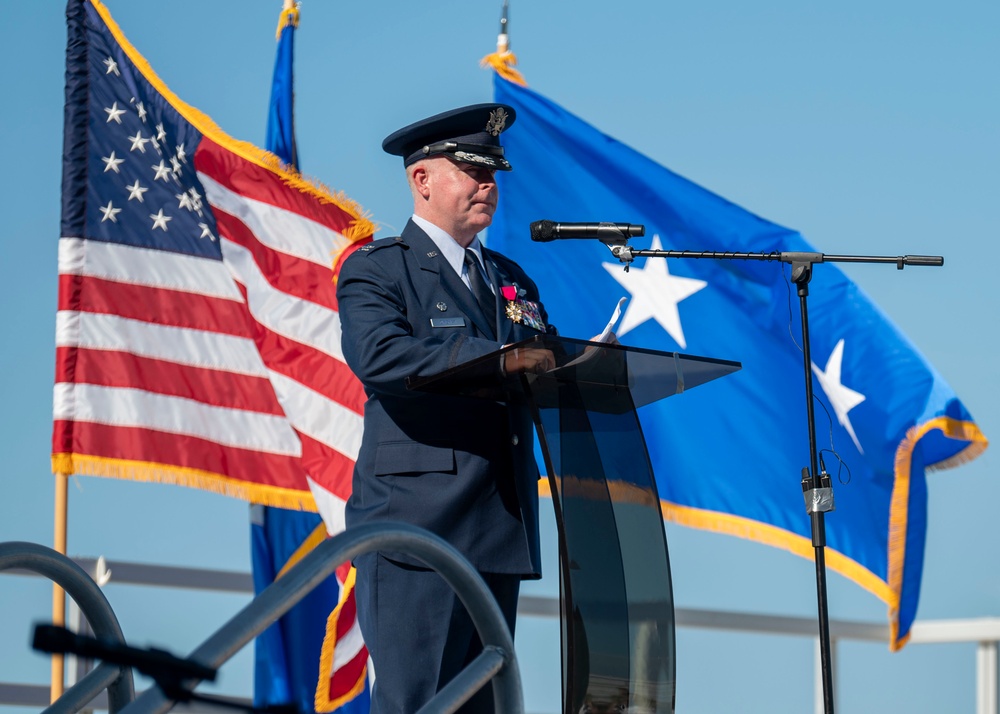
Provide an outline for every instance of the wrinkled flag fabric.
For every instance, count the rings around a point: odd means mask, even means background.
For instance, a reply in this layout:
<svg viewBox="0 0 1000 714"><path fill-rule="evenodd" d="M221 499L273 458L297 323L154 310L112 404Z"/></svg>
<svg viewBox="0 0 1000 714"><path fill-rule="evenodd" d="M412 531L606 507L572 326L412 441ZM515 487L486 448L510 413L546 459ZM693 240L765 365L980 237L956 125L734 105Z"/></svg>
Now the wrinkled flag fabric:
<svg viewBox="0 0 1000 714"><path fill-rule="evenodd" d="M617 333L623 344L741 361L742 372L639 410L666 519L689 526L745 537L813 558L810 525L800 486L801 468L810 465L798 297L781 262L636 258L629 271L597 239L531 243L528 226L537 220L644 224L646 236L630 240L631 247L724 252L815 251L799 233L765 220L682 177L600 131L534 91L495 76L495 99L517 109L517 124L505 134L506 155L517 170L497 176L502 198L488 236L488 245L529 266L548 309L563 334L583 337L598 333L620 297L629 297ZM815 391L820 446L834 485L836 510L826 515L828 565L888 603L892 649L904 645L917 610L927 521L926 469L950 467L979 455L987 441L948 384L877 306L832 263L815 266L808 302ZM839 473L828 436L832 429L832 444L851 471Z"/></svg>
<svg viewBox="0 0 1000 714"><path fill-rule="evenodd" d="M366 666L368 657L356 619L352 573L343 567L311 591L307 596L256 638L254 650L254 704L257 708L293 703L299 712L336 712L340 714L361 714L370 708ZM316 513L253 504L251 508L251 561L255 594L259 594L328 536L325 524ZM279 19L276 56L267 126L265 148L294 170L299 170L294 129L294 36L300 20L297 3L282 9Z"/></svg>

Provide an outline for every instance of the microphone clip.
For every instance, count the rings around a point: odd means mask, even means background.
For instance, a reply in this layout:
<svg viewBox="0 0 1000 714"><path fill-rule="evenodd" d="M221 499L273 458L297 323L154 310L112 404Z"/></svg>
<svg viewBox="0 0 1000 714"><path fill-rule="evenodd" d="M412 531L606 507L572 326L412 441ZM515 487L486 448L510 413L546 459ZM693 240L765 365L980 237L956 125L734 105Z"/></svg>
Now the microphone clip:
<svg viewBox="0 0 1000 714"><path fill-rule="evenodd" d="M619 262L623 263L625 272L629 272L629 268L634 259L633 251L632 247L627 244L628 237L623 237L620 242L610 243L606 242L607 247Z"/></svg>

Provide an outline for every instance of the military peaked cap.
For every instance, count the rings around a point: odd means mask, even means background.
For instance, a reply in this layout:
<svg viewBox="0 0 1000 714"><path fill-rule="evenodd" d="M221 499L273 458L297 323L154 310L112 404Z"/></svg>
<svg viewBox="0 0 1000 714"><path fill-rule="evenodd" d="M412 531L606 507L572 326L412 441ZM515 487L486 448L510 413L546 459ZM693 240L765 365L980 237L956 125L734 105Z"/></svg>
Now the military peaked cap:
<svg viewBox="0 0 1000 714"><path fill-rule="evenodd" d="M511 170L511 165L504 157L504 149L500 144L499 135L513 124L516 111L508 105L493 103L468 106L441 113L409 125L391 134L383 140L382 147L387 153L404 157L404 167L433 155L444 154L458 161L498 170Z"/></svg>

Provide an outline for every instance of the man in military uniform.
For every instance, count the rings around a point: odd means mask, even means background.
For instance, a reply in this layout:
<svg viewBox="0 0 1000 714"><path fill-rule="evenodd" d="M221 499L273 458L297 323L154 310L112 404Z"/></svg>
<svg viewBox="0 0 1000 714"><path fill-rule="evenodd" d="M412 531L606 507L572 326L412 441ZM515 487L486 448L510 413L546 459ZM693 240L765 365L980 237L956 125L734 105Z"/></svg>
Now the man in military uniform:
<svg viewBox="0 0 1000 714"><path fill-rule="evenodd" d="M398 237L378 240L359 249L343 263L337 289L344 358L366 388L364 432L346 512L347 526L376 521L402 521L425 528L453 544L485 578L513 630L520 580L540 577L537 482L531 419L526 409L470 398L407 391L405 377L432 375L539 333L553 332L533 281L516 263L482 245L477 234L490 225L499 198L494 171L511 169L498 137L515 122L514 108L499 104L481 104L442 113L401 129L384 139L383 150L402 157L414 205L412 217ZM418 560L397 552L378 552L356 558L359 623L376 671L372 712L415 712L483 650L472 622L450 586ZM541 371L554 367L552 353L542 350L522 350L508 355L496 372ZM492 712L492 693L486 686L464 711Z"/></svg>

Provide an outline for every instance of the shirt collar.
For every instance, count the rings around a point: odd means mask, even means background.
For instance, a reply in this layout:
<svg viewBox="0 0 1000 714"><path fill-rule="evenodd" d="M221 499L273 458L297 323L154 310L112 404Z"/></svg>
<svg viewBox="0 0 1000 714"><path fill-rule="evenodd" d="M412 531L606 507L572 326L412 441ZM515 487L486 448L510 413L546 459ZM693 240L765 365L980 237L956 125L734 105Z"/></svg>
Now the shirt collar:
<svg viewBox="0 0 1000 714"><path fill-rule="evenodd" d="M446 261L455 271L459 275L463 275L465 251L450 234L424 218L414 215L410 218L426 233L435 244ZM477 235L468 247L477 255L481 265L484 265L482 250L482 245Z"/></svg>

